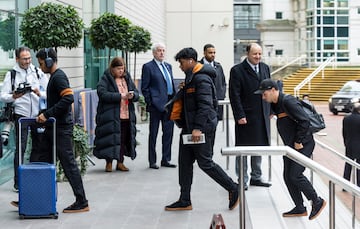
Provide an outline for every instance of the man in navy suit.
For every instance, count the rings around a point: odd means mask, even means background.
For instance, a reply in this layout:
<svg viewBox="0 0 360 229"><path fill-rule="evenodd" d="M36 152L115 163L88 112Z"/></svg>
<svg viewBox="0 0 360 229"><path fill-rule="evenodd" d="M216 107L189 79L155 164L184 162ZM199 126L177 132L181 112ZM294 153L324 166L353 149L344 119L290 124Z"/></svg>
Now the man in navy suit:
<svg viewBox="0 0 360 229"><path fill-rule="evenodd" d="M164 61L165 55L165 45L160 43L155 43L152 48L154 59L142 66L141 87L142 93L145 99L147 111L150 113L149 136L148 151L149 167L153 169L159 169L159 167L156 163L157 160L156 155L156 141L160 122L161 120L163 134L162 137L162 153L161 166L174 168L177 166L170 163L171 157L171 149L173 134L174 123L169 118L167 113L164 108L166 103L175 95L175 90L172 71L172 66Z"/></svg>

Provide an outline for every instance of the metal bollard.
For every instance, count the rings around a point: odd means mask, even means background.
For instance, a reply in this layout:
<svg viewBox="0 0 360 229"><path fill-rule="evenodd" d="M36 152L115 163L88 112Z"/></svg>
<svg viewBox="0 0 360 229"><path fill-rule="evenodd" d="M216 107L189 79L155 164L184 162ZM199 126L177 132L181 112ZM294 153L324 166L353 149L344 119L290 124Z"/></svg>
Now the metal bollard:
<svg viewBox="0 0 360 229"><path fill-rule="evenodd" d="M221 214L214 214L211 222L210 229L226 229L223 218Z"/></svg>

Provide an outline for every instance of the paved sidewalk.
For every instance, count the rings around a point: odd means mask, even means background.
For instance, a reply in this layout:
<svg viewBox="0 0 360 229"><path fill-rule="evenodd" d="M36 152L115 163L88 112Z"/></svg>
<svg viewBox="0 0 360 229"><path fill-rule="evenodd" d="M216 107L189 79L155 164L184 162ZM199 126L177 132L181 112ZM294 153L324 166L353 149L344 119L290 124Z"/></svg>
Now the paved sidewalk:
<svg viewBox="0 0 360 229"><path fill-rule="evenodd" d="M71 214L62 214L62 209L73 202L74 198L69 183L58 183L58 194L57 209L60 215L57 220L53 219L19 220L17 209L10 205L10 200L17 200L17 194L12 191L12 180L0 186L0 224L2 228L21 229L75 228L79 229L83 228L130 229L194 229L209 228L213 213L221 213L224 219L227 228L238 228L239 222L239 207L232 211L228 210L228 192L214 182L194 164L194 177L192 189L192 199L193 211L169 212L164 210L164 206L177 200L179 196L178 169L160 167L159 170L148 169L147 150L148 123L137 124L138 129L137 140L141 143L137 148L138 157L133 161L127 158L124 163L131 170L127 172L114 171L110 173L104 173L105 161L94 159L97 166L90 166L84 178L84 184L90 207L90 212ZM221 156L220 148L226 145L225 134L222 130L222 126L220 122L217 133L214 159L221 167L226 168L226 157ZM177 164L179 129L175 128L173 144L173 163ZM235 179L234 166L234 158L230 158L230 168L227 173ZM159 158L161 158L161 144L157 144ZM158 142L161 143L160 136Z"/></svg>

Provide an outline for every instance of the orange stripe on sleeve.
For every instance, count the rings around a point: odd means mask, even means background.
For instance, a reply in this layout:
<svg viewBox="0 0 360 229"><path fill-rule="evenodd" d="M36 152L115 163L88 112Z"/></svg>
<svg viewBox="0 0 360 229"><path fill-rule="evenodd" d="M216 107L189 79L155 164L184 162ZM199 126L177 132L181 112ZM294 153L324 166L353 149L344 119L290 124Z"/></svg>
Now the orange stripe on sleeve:
<svg viewBox="0 0 360 229"><path fill-rule="evenodd" d="M67 88L63 90L62 90L60 94L61 97L68 95L73 95L73 90L71 88Z"/></svg>

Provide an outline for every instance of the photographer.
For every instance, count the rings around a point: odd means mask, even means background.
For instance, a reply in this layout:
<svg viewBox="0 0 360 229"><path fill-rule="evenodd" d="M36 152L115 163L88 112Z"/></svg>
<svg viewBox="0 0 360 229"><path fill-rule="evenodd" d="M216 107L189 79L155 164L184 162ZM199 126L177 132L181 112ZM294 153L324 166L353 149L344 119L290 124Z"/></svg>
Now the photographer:
<svg viewBox="0 0 360 229"><path fill-rule="evenodd" d="M35 118L39 113L39 98L46 99L46 91L48 79L40 69L31 64L31 56L30 49L26 47L20 47L15 50L16 59L16 63L12 70L7 72L4 79L2 90L0 96L0 101L4 103L12 103L14 110L14 115L11 119L15 124L16 152L14 158L14 191L18 191L18 184L17 169L19 164L18 133L18 120L22 117L26 117ZM30 126L32 142L32 149L30 159L30 161L40 161L37 151L39 142L41 135L37 133L37 129L33 126ZM22 124L21 139L22 147L21 154L23 160L28 136L28 126ZM8 135L2 133L2 137L8 137ZM3 132L9 131L8 128L1 131ZM15 77L10 76L14 73ZM4 125L2 126L6 127L9 125Z"/></svg>

